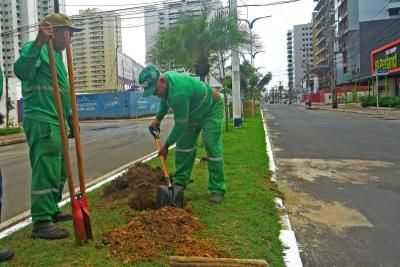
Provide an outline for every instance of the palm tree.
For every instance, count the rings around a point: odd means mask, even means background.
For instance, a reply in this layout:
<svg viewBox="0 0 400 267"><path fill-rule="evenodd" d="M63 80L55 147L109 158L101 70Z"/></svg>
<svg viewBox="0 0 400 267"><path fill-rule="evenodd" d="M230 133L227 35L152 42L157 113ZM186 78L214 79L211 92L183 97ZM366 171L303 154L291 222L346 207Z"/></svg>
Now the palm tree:
<svg viewBox="0 0 400 267"><path fill-rule="evenodd" d="M215 63L212 59L213 55L225 54L234 47L242 47L251 44L255 47L260 47L258 40L258 36L250 33L244 26L240 24L236 14L221 10L213 12L204 2L201 14L184 13L178 18L177 23L160 31L156 37L154 46L151 48L148 60L159 66L162 70L173 69L180 69L196 74L203 82L210 71L211 65Z"/></svg>

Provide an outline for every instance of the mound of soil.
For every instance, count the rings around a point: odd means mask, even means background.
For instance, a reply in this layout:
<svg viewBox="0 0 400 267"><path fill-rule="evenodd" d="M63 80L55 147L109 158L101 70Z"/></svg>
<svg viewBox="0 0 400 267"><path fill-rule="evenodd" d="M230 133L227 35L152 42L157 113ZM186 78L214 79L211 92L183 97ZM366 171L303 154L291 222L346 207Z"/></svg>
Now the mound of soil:
<svg viewBox="0 0 400 267"><path fill-rule="evenodd" d="M143 163L137 163L121 176L111 182L109 186L105 187L103 194L104 198L111 200L127 198L128 204L132 209L139 210L156 209L156 202L157 186L160 185L165 184L165 180L161 168L155 168Z"/></svg>
<svg viewBox="0 0 400 267"><path fill-rule="evenodd" d="M198 241L191 238L191 234L202 229L202 225L194 215L187 210L170 207L165 207L159 210L153 210L148 212L144 212L135 217L130 223L120 228L109 231L103 238L103 243L108 246L111 254L115 255L119 255L125 258L125 263L133 259L151 259L173 252L177 254L189 256L218 257L222 255L220 254L204 241Z"/></svg>

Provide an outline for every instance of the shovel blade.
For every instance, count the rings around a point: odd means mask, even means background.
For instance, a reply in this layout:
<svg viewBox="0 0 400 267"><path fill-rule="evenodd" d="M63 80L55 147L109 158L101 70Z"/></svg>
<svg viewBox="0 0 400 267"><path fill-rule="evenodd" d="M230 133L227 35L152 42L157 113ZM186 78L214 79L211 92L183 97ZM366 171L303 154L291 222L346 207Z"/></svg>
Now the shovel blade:
<svg viewBox="0 0 400 267"><path fill-rule="evenodd" d="M165 206L172 206L172 193L168 186L163 185L159 185L157 189L157 208L159 209Z"/></svg>
<svg viewBox="0 0 400 267"><path fill-rule="evenodd" d="M173 188L172 201L172 205L177 208L183 208L184 206L184 188L185 187L181 186L174 185Z"/></svg>
<svg viewBox="0 0 400 267"><path fill-rule="evenodd" d="M78 200L73 200L71 204L72 208L72 216L76 243L79 245L85 242L86 240L86 234L83 216L81 208L81 206Z"/></svg>
<svg viewBox="0 0 400 267"><path fill-rule="evenodd" d="M91 221L88 206L86 196L84 199L83 197L80 199L81 209L83 217L84 226L85 230L86 240L92 240L93 242L93 235L91 225Z"/></svg>

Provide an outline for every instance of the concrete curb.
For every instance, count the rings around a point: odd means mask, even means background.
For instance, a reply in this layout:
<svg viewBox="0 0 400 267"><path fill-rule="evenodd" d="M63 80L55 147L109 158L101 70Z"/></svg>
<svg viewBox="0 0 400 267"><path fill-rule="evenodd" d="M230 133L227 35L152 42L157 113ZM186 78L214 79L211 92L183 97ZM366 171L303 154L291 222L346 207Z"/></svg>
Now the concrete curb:
<svg viewBox="0 0 400 267"><path fill-rule="evenodd" d="M395 115L391 114L384 113L384 111L380 113L381 112L366 111L368 112L354 110L338 109L329 109L321 108L318 110L326 111L337 112L348 113L364 115L381 116L400 116L400 113L399 115L393 114Z"/></svg>
<svg viewBox="0 0 400 267"><path fill-rule="evenodd" d="M0 146L3 146L15 144L24 143L26 142L26 138L17 138L19 139L15 139L0 141Z"/></svg>
<svg viewBox="0 0 400 267"><path fill-rule="evenodd" d="M110 182L118 177L124 173L132 166L136 163L141 162L147 162L154 158L158 156L158 151L154 151L138 159L128 163L114 170L91 181L86 184L86 191L89 192L94 190L100 187L105 184ZM32 220L30 216L30 211L28 210L0 224L0 230L1 228L0 236L0 240L8 236L17 231L22 229L31 224ZM58 204L59 208L64 206L70 202L69 191L63 194L62 201ZM78 185L75 189L76 193L80 190ZM170 150L176 147L174 145L169 147Z"/></svg>
<svg viewBox="0 0 400 267"><path fill-rule="evenodd" d="M298 246L294 231L292 229L289 217L286 209L281 198L275 198L274 200L278 211L283 214L281 217L281 221L282 229L280 233L279 237L284 247L284 257L285 263L287 267L303 267ZM271 181L278 187L277 180L277 174L276 176L277 169L272 151L272 147L269 136L269 132L264 118L264 109L260 108L261 115L262 117L265 135L267 153L269 157L269 169L271 173Z"/></svg>

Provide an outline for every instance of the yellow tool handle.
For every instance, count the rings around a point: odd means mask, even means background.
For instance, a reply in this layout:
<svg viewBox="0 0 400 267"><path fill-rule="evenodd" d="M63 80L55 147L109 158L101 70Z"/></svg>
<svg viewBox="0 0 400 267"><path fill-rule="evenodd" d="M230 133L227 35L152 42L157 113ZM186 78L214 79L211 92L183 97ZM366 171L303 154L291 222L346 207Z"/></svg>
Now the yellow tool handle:
<svg viewBox="0 0 400 267"><path fill-rule="evenodd" d="M171 187L171 183L169 177L169 175L165 159L163 156L160 156L162 167L164 174L165 177L169 179L167 179L168 181L168 187ZM156 145L159 152L161 149L161 143L159 138L155 138Z"/></svg>

